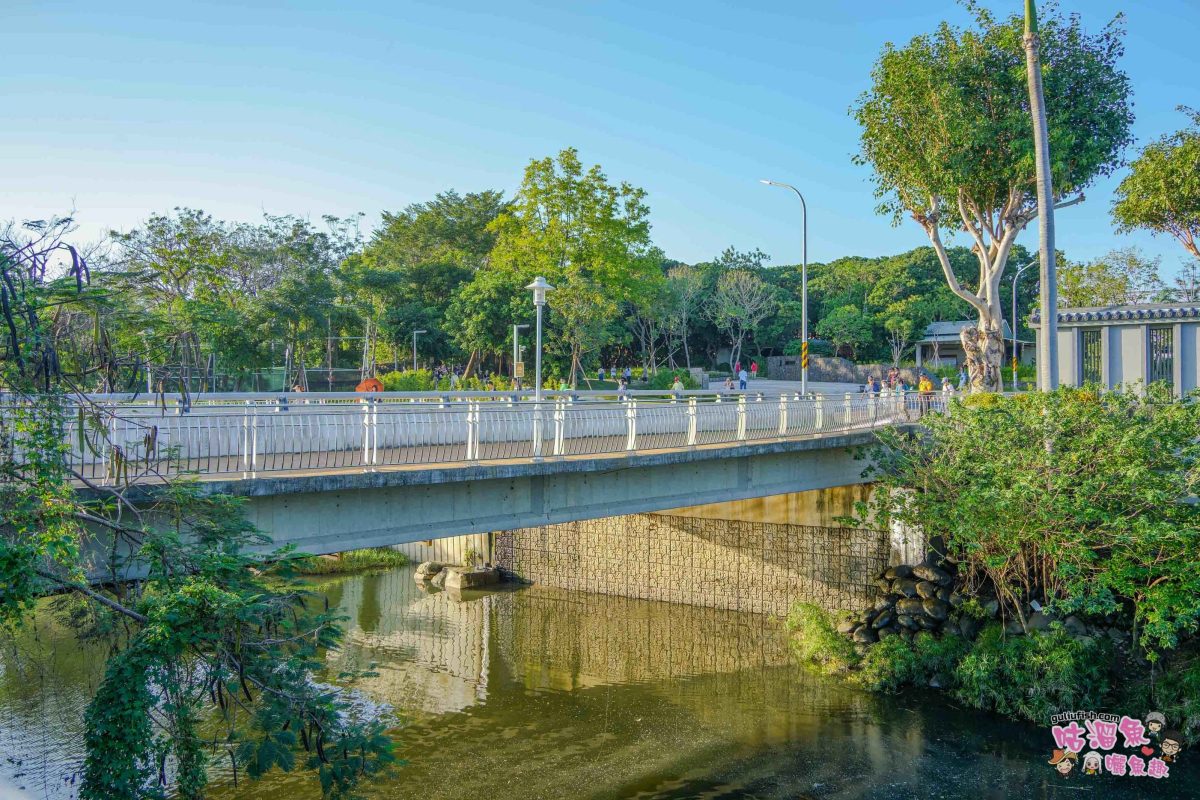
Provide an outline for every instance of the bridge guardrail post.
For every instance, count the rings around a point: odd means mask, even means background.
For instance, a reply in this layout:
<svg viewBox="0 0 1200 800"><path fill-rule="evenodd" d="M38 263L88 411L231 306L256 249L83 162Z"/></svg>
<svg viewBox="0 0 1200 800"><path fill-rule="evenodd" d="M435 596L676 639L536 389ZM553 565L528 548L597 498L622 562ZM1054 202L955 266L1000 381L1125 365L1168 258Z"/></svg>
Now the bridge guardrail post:
<svg viewBox="0 0 1200 800"><path fill-rule="evenodd" d="M364 471L373 471L373 466L377 460L377 404L375 398L363 398L363 419L362 462Z"/></svg>
<svg viewBox="0 0 1200 800"><path fill-rule="evenodd" d="M745 441L747 436L747 413L746 396L743 394L738 397L737 416L737 426L736 435L738 441Z"/></svg>
<svg viewBox="0 0 1200 800"><path fill-rule="evenodd" d="M778 436L783 437L787 436L788 422L788 407L786 393L780 395L780 410Z"/></svg>
<svg viewBox="0 0 1200 800"><path fill-rule="evenodd" d="M852 427L854 422L855 405L854 403L855 395L851 393L845 393L841 426L842 429L848 429Z"/></svg>
<svg viewBox="0 0 1200 800"><path fill-rule="evenodd" d="M631 452L637 450L637 400L632 398L628 402L626 410L627 434L626 450Z"/></svg>
<svg viewBox="0 0 1200 800"><path fill-rule="evenodd" d="M542 455L543 434L542 427L542 403L535 401L533 409L531 447L532 445L532 461L539 462L543 460Z"/></svg>
<svg viewBox="0 0 1200 800"><path fill-rule="evenodd" d="M552 455L561 458L564 454L565 427L566 411L566 401L562 398L555 399L554 421L555 429Z"/></svg>
<svg viewBox="0 0 1200 800"><path fill-rule="evenodd" d="M243 477L256 478L257 454L257 408L251 400L245 401L246 409L243 418Z"/></svg>
<svg viewBox="0 0 1200 800"><path fill-rule="evenodd" d="M814 409L814 428L815 432L820 432L824 430L824 396L818 393L814 395L812 400Z"/></svg>
<svg viewBox="0 0 1200 800"><path fill-rule="evenodd" d="M694 447L697 445L698 435L697 412L697 399L691 396L688 400L687 417L688 417L687 440L687 446Z"/></svg>
<svg viewBox="0 0 1200 800"><path fill-rule="evenodd" d="M466 444L467 448L466 461L477 461L479 457L480 423L480 417L481 411L479 403L467 403L467 439Z"/></svg>

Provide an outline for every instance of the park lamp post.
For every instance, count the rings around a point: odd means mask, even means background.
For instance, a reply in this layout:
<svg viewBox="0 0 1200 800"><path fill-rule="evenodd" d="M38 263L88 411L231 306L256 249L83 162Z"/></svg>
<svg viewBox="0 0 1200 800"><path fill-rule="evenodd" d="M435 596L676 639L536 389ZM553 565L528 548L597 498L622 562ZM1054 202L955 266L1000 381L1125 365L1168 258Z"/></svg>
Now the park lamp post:
<svg viewBox="0 0 1200 800"><path fill-rule="evenodd" d="M535 368L535 402L540 403L542 396L542 330L543 308L546 303L546 293L555 288L541 276L537 276L534 281L525 288L532 291L534 304L536 308Z"/></svg>
<svg viewBox="0 0 1200 800"><path fill-rule="evenodd" d="M1018 391L1017 372L1018 356L1017 358L1017 331L1018 327L1017 310L1017 287L1019 278L1025 270L1038 264L1039 260L1033 260L1017 269L1012 280L1012 377L1012 392Z"/></svg>
<svg viewBox="0 0 1200 800"><path fill-rule="evenodd" d="M765 185L788 189L795 193L800 200L802 209L802 325L801 336L802 340L801 359L801 394L807 394L809 353L808 352L808 298L807 275L807 211L805 199L799 190L790 184L764 179L759 181Z"/></svg>
<svg viewBox="0 0 1200 800"><path fill-rule="evenodd" d="M514 388L519 385L520 377L517 376L517 365L520 361L520 352L522 348L519 345L519 332L530 327L528 324L513 324L513 374Z"/></svg>
<svg viewBox="0 0 1200 800"><path fill-rule="evenodd" d="M427 330L418 330L414 329L412 333L412 355L413 371L417 371L417 336L420 334L424 334L428 332Z"/></svg>

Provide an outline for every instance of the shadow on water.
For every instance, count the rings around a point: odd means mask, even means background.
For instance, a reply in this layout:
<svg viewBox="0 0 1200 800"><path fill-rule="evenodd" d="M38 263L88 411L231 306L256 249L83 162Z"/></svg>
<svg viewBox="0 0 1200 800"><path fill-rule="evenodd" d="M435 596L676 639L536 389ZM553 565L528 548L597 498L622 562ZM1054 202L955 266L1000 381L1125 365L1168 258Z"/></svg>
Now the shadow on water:
<svg viewBox="0 0 1200 800"><path fill-rule="evenodd" d="M1072 798L1197 797L1200 772L1185 760L1165 782L1144 778L1059 779L1048 765L1049 731L955 709L941 696L916 691L891 698L866 694L792 666L782 631L762 616L536 587L460 598L419 590L409 568L386 573L333 579L321 588L348 620L346 645L331 657L331 672L374 665L378 676L362 679L359 687L396 706L408 721L398 733L399 755L409 764L364 793L370 797L480 800L487 797L682 800L686 798ZM50 647L39 689L7 664L0 676L0 746L23 748L25 783L41 797L72 797L63 779L78 766L80 710L96 679L101 655L63 646L65 631L44 630L30 652ZM320 796L311 779L279 774L234 789L226 775L217 774L212 797L278 800Z"/></svg>

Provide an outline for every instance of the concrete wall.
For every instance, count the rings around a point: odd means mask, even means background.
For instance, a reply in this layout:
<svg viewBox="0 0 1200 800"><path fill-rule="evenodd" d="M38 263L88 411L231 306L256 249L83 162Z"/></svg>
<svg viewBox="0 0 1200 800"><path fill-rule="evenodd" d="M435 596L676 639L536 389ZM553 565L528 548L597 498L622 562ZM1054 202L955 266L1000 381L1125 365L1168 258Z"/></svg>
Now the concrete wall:
<svg viewBox="0 0 1200 800"><path fill-rule="evenodd" d="M495 535L496 563L528 580L567 589L758 613L785 614L793 602L801 599L832 610L860 606L875 595L874 579L892 558L888 532L881 531L655 514L640 514L530 528Z"/></svg>
<svg viewBox="0 0 1200 800"><path fill-rule="evenodd" d="M1148 379L1149 365L1149 330L1155 327L1170 327L1173 332L1173 378L1176 394L1184 394L1196 388L1200 381L1200 325L1193 320L1172 323L1168 320L1156 320L1150 322L1128 321L1104 323L1100 322L1060 325L1058 331L1060 384L1071 386L1080 385L1082 378L1081 334L1083 330L1097 329L1101 331L1101 357L1102 383L1108 388L1116 389L1125 386L1145 385Z"/></svg>
<svg viewBox="0 0 1200 800"><path fill-rule="evenodd" d="M470 534L462 536L422 540L392 546L394 549L407 555L411 563L416 564L426 561L434 561L451 564L463 564L469 551L473 550L484 558L488 558L490 544L488 534Z"/></svg>

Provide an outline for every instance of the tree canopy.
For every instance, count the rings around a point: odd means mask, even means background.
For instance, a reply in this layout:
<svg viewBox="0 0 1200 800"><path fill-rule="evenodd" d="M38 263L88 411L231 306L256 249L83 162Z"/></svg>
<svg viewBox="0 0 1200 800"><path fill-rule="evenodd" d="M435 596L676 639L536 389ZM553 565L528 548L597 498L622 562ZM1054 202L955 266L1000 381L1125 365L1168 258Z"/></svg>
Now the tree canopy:
<svg viewBox="0 0 1200 800"><path fill-rule="evenodd" d="M1130 165L1130 171L1117 188L1112 213L1119 230L1147 229L1155 233L1171 235L1177 239L1193 257L1200 258L1200 111L1179 107L1191 119L1190 125L1174 133L1163 136L1143 149L1139 155Z"/></svg>
<svg viewBox="0 0 1200 800"><path fill-rule="evenodd" d="M1033 131L1024 72L1023 18L1016 15L1000 20L975 5L976 26L966 30L944 23L933 33L916 37L903 47L887 44L873 70L870 87L852 110L863 131L857 162L871 166L880 210L898 220L908 215L924 229L940 260L948 287L979 313L980 328L964 330L964 345L980 354L971 360L973 384L990 389L998 386L998 339L1004 311L1000 301L1000 281L1017 235L1037 217ZM1117 65L1123 49L1120 17L1094 35L1086 33L1078 16L1064 17L1051 8L1040 19L1041 53L1056 206L1079 201L1088 185L1118 167L1122 150L1129 142L1132 117L1129 80ZM964 231L980 264L974 290L953 271L943 244L943 232Z"/></svg>

